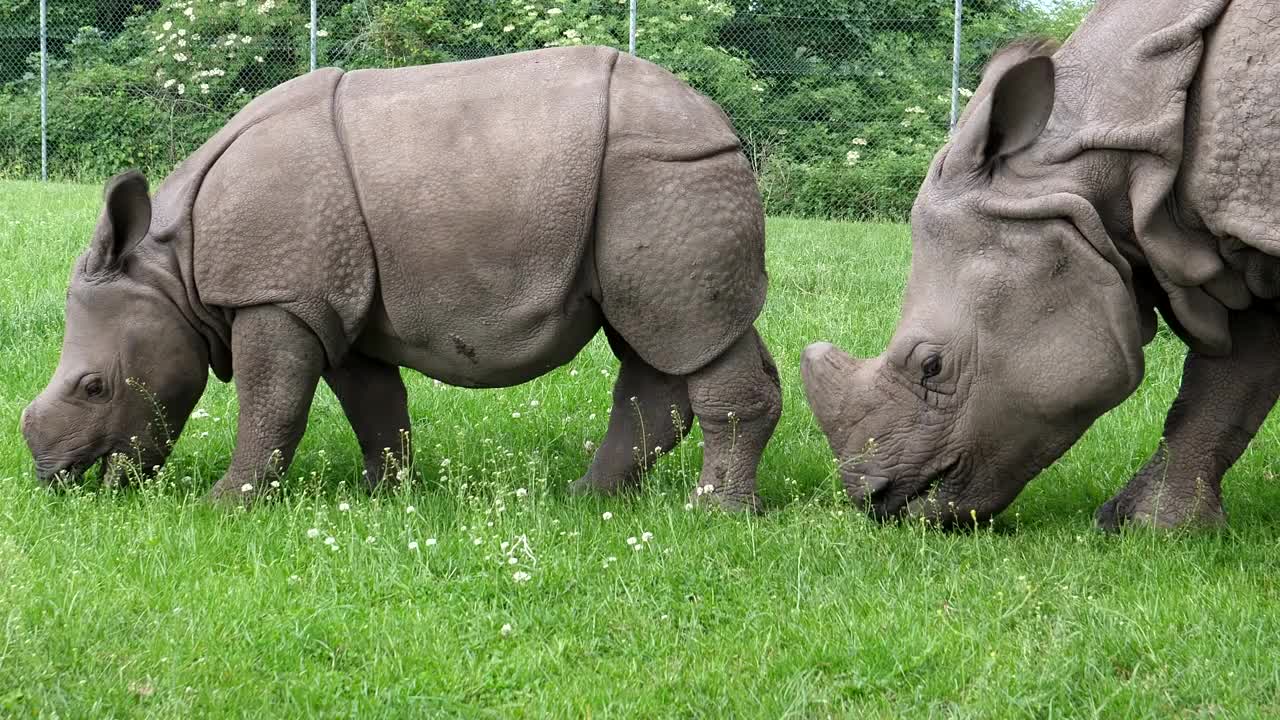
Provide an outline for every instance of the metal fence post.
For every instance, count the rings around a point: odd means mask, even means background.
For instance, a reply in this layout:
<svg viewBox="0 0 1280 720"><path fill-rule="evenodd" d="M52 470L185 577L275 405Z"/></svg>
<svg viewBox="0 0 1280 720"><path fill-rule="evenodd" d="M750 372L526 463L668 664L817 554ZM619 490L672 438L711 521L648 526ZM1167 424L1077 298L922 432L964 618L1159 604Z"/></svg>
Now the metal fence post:
<svg viewBox="0 0 1280 720"><path fill-rule="evenodd" d="M955 0L954 11L954 24L952 70L951 100L949 133L954 130L957 121L960 68L961 41L962 25L962 8L963 0Z"/></svg>
<svg viewBox="0 0 1280 720"><path fill-rule="evenodd" d="M317 41L318 37L317 8L317 0L310 0L310 70L313 71L317 68Z"/></svg>
<svg viewBox="0 0 1280 720"><path fill-rule="evenodd" d="M47 110L48 83L47 74L47 5L46 0L40 0L39 9L40 57L41 67L40 90L41 146L41 181L47 181L48 173L47 137L48 133Z"/></svg>
<svg viewBox="0 0 1280 720"><path fill-rule="evenodd" d="M636 41L637 19L637 0L630 0L629 7L629 51L632 56L636 56Z"/></svg>

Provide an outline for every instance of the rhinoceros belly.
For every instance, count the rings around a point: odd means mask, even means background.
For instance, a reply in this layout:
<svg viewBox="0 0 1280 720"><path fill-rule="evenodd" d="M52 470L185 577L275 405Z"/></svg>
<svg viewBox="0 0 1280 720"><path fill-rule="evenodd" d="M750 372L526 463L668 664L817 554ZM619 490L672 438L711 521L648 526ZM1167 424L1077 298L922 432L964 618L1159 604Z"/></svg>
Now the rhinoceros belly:
<svg viewBox="0 0 1280 720"><path fill-rule="evenodd" d="M379 304L359 345L385 358L455 384L474 386L507 385L525 381L571 359L600 327L600 311L594 299L590 249L597 186L607 123L609 77L617 52L599 48L575 48L416 68L348 72L336 91L336 117L378 266Z"/></svg>

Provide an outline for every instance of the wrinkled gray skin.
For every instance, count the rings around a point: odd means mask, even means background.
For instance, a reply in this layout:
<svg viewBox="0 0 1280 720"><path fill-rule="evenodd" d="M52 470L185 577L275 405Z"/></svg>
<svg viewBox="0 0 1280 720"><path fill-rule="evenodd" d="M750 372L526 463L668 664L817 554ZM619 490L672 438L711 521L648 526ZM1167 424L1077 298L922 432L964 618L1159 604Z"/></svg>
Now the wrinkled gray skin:
<svg viewBox="0 0 1280 720"><path fill-rule="evenodd" d="M838 459L847 492L877 517L924 517L946 524L986 519L1008 506L1028 481L1067 450L1098 417L1130 396L1144 375L1142 348L1155 334L1157 311L1189 346L1181 388L1165 423L1165 444L1096 517L1109 530L1129 521L1159 527L1224 522L1219 482L1248 444L1280 393L1280 323L1274 302L1280 295L1280 154L1276 153L1280 104L1280 2L1102 1L1061 49L1036 41L1019 42L993 57L954 137L936 154L911 214L913 254L900 324L882 356L861 361L824 342L808 346L801 362L807 397Z"/></svg>
<svg viewBox="0 0 1280 720"><path fill-rule="evenodd" d="M602 47L543 50L469 62L390 70L320 70L285 83L251 103L149 195L144 178L128 172L107 182L104 209L91 245L71 274L63 352L51 383L23 413L22 428L42 480L75 477L99 459L117 452L150 467L160 464L203 391L209 367L223 382L235 378L240 410L234 456L213 497L247 504L284 472L303 433L314 391L322 378L335 391L360 443L371 483L410 461L405 439L410 426L400 365L462 387L497 387L522 383L567 363L602 327L621 362L607 434L575 491L613 493L635 486L657 452L676 445L696 415L705 435L705 458L696 501L730 509L755 509L756 465L781 413L777 370L753 326L765 300L763 215L754 179L728 119L715 104L656 66Z"/></svg>

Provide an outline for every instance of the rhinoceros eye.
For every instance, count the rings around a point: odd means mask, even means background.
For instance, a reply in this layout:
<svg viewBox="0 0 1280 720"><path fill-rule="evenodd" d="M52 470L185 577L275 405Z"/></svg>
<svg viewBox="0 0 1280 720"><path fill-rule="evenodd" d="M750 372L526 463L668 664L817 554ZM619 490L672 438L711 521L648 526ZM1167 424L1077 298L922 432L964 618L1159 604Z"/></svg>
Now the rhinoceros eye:
<svg viewBox="0 0 1280 720"><path fill-rule="evenodd" d="M91 378L84 383L84 391L87 397L91 398L95 398L101 395L104 389L101 379L97 378Z"/></svg>
<svg viewBox="0 0 1280 720"><path fill-rule="evenodd" d="M942 360L940 354L934 352L922 361L921 369L923 376L926 379L937 376L942 371Z"/></svg>

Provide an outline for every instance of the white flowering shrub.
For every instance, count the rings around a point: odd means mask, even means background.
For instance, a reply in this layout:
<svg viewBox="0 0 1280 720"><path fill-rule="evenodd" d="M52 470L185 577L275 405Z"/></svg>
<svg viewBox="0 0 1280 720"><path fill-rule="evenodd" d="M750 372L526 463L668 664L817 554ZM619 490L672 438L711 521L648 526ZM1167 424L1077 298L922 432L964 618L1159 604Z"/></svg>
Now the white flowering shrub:
<svg viewBox="0 0 1280 720"><path fill-rule="evenodd" d="M896 0L768 0L640 0L637 39L638 55L665 67L717 102L731 119L756 170L769 213L844 218L905 218L929 161L946 137L951 63L952 4ZM307 70L309 51L309 0L151 0L108 13L106 0L62 0L50 4L50 154L52 175L100 181L102 176L131 165L162 176L253 97ZM625 50L628 42L628 0L320 0L319 63L351 69L445 62L554 46L605 45ZM30 177L40 166L35 37L17 35L0 34L0 47L20 48L0 68L0 176ZM1034 31L1064 38L1085 10L1065 0L1054 7L1005 0L965 5L962 85L975 87L984 60L1006 40ZM34 30L34 0L0 0L0 26Z"/></svg>
<svg viewBox="0 0 1280 720"><path fill-rule="evenodd" d="M141 57L156 84L165 92L177 96L204 96L215 106L235 95L245 96L241 104L254 95L306 69L301 51L307 41L308 31L304 5L297 0L177 0L166 4L149 16L138 32L148 49Z"/></svg>

